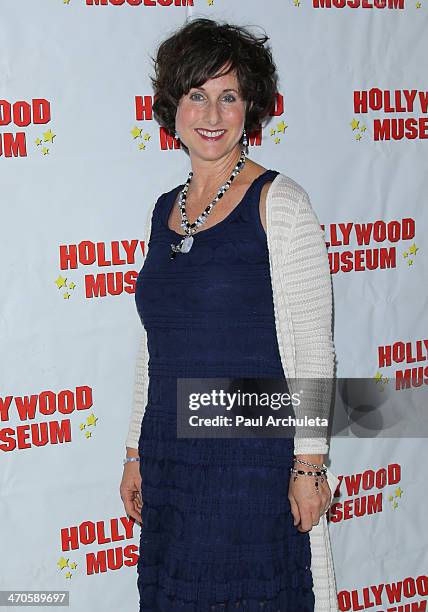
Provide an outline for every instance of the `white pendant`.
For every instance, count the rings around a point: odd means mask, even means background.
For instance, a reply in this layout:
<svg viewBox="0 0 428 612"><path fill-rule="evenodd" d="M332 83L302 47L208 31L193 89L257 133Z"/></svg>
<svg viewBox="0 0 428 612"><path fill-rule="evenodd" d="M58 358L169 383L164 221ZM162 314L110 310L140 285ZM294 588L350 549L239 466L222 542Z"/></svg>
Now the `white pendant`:
<svg viewBox="0 0 428 612"><path fill-rule="evenodd" d="M180 251L183 253L188 253L190 250L192 246L194 240L193 236L189 235L184 238L180 244Z"/></svg>

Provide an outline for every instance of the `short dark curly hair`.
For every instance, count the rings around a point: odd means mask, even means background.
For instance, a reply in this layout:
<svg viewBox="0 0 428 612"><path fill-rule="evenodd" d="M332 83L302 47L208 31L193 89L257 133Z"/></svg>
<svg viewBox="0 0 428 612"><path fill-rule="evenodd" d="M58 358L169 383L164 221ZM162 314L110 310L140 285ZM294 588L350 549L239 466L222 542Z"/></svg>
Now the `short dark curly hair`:
<svg viewBox="0 0 428 612"><path fill-rule="evenodd" d="M278 76L270 47L264 45L270 38L266 35L256 36L245 27L205 18L199 18L188 21L173 34L160 44L155 58L151 56L154 66L155 75L150 77L154 91L153 113L158 123L173 135L175 131L175 117L179 100L194 87L199 87L215 76L224 65L227 69L221 74L226 74L235 69L242 98L248 102L245 120L245 128L249 134L260 127L263 120L268 117L274 105L277 88Z"/></svg>

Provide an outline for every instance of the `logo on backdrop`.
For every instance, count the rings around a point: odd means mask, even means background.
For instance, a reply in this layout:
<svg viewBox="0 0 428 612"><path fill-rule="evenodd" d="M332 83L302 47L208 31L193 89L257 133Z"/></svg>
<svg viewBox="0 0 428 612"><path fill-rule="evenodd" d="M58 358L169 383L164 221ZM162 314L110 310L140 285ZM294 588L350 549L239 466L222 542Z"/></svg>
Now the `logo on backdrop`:
<svg viewBox="0 0 428 612"><path fill-rule="evenodd" d="M108 243L85 240L77 244L60 245L59 249L60 273L54 282L64 299L71 299L77 287L81 283L85 298L93 298L120 295L124 293L135 293L135 286L138 275L135 265L140 256L145 254L145 242L136 239L128 240L112 241ZM85 267L89 267L91 271L83 275L73 272ZM134 266L130 269L125 269L127 266ZM72 272L67 276L66 271ZM105 268L112 268L107 272Z"/></svg>
<svg viewBox="0 0 428 612"><path fill-rule="evenodd" d="M389 0L388 2L385 0L313 0L313 8L325 8L329 9L334 8L339 8L339 9L347 7L353 9L363 8L364 9L405 9L404 0ZM416 4L416 8L421 8L421 2L417 1ZM298 6L301 0L294 0L294 5Z"/></svg>
<svg viewBox="0 0 428 612"><path fill-rule="evenodd" d="M321 225L325 235L331 273L336 274L340 272L362 272L395 268L400 265L408 267L415 265L417 261L417 253L420 249L415 242L415 221L413 217L386 221L381 219L364 223L344 222Z"/></svg>
<svg viewBox="0 0 428 612"><path fill-rule="evenodd" d="M138 150L145 151L153 140L150 132L150 128L155 120L153 116L153 104L154 98L150 95L139 95L135 97L135 121L139 122L144 121L143 126L139 125L135 125L130 131L131 136L136 143ZM288 127L283 118L284 112L284 98L277 91L273 107L269 116L282 119L276 122L270 121L267 127L267 132L271 140L275 145L279 145L285 141L285 131ZM177 139L162 127L156 124L156 128L158 132L159 146L160 150L172 150L181 148L179 139ZM256 130L248 134L247 133L249 146L261 146L263 141L263 130L261 126Z"/></svg>
<svg viewBox="0 0 428 612"><path fill-rule="evenodd" d="M394 368L393 373L395 380L395 387L397 390L406 389L423 386L428 375L428 367L426 363L428 359L428 339L420 339L413 341L408 341L398 340L391 344L377 346L378 356L378 368ZM384 374L378 370L376 377L379 383L383 385L388 383L389 378L384 376ZM404 367L408 365L411 367Z"/></svg>
<svg viewBox="0 0 428 612"><path fill-rule="evenodd" d="M64 578L68 579L77 574L94 575L112 570L117 570L125 566L136 566L139 556L139 548L137 543L126 543L134 537L134 530L135 520L124 516L112 518L108 520L92 521L88 520L76 525L64 527L60 529L61 549L61 556L57 562L57 566L63 574ZM78 555L78 551L85 550L85 563L82 567Z"/></svg>
<svg viewBox="0 0 428 612"><path fill-rule="evenodd" d="M375 88L368 90L355 90L353 102L354 113L359 114L360 118L353 118L350 125L356 141L360 141L364 138L370 137L374 141L424 140L428 138L428 91L408 90L391 90ZM362 119L361 116L369 116L371 130L367 131L367 120Z"/></svg>
<svg viewBox="0 0 428 612"><path fill-rule="evenodd" d="M338 607L341 612L350 612L376 608L377 612L413 612L426 610L426 598L428 594L428 576L423 574L415 576L407 576L394 582L367 585L358 589L348 590L341 590L338 594ZM378 608L382 605L382 609Z"/></svg>
<svg viewBox="0 0 428 612"><path fill-rule="evenodd" d="M0 129L3 131L0 134L0 157L10 158L21 157L28 157L27 142L27 129L32 125L36 126L39 131L33 143L37 153L43 156L50 154L56 136L51 129L46 129L46 125L51 121L51 113L50 102L45 99L36 99L28 101L20 100L13 103L4 99L0 100Z"/></svg>
<svg viewBox="0 0 428 612"><path fill-rule="evenodd" d="M151 6L170 7L170 6L181 7L194 6L194 0L84 0L87 6L124 6L122 5L153 7ZM70 4L70 0L63 0L65 4Z"/></svg>
<svg viewBox="0 0 428 612"><path fill-rule="evenodd" d="M328 512L329 520L334 523L367 517L384 512L386 506L388 510L396 511L400 508L404 491L400 486L401 478L401 465L395 463L376 469L368 469L363 472L339 476L339 484L332 497L339 497L338 501L333 503Z"/></svg>
<svg viewBox="0 0 428 612"><path fill-rule="evenodd" d="M89 412L93 405L93 391L90 386L77 386L74 390L66 389L57 392L46 390L36 394L25 396L12 396L0 397L0 451L13 451L72 442L72 425L78 424L80 435L86 439L90 439L94 435L98 419L93 411Z"/></svg>

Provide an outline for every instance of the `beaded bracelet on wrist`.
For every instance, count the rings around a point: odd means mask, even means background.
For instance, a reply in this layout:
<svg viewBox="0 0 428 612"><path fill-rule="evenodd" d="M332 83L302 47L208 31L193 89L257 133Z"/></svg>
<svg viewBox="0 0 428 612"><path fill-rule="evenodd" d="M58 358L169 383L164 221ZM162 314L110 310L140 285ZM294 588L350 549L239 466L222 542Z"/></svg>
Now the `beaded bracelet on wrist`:
<svg viewBox="0 0 428 612"><path fill-rule="evenodd" d="M316 481L314 483L316 491L319 493L319 479L324 482L326 474L326 469L324 469L314 472L311 471L297 470L291 466L290 472L294 474L293 481L296 481L299 475L314 476Z"/></svg>
<svg viewBox="0 0 428 612"><path fill-rule="evenodd" d="M310 476L321 476L326 475L326 470L324 469L317 471L311 471L297 470L294 468L290 468L290 471L295 474L302 474Z"/></svg>
<svg viewBox="0 0 428 612"><path fill-rule="evenodd" d="M140 457L128 457L123 460L123 464L125 465L127 463L135 461L140 461Z"/></svg>

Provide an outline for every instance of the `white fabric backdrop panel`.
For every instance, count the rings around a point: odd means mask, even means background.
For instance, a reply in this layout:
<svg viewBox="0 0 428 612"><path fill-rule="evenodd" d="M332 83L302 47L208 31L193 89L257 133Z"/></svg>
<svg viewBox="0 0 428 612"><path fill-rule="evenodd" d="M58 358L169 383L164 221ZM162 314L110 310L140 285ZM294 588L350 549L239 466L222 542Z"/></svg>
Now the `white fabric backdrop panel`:
<svg viewBox="0 0 428 612"><path fill-rule="evenodd" d="M334 325L339 377L378 377L381 384L393 384L399 370L423 368L428 355L426 344L427 153L427 9L422 0L395 7L325 6L303 1L215 0L187 2L51 0L3 0L0 9L0 138L1 221L0 402L0 508L1 544L0 589L70 590L71 608L82 612L138 610L136 571L140 527L127 520L119 494L140 325L134 302L135 279L144 261L142 246L145 216L154 199L187 178L190 163L183 150L166 147L151 111L150 58L160 41L190 17L210 17L267 30L279 72L278 105L258 144L251 145L250 157L295 179L308 191L329 245L335 301ZM330 452L331 470L342 478L329 518L341 610L407 610L404 604L427 603L427 548L423 530L425 439L333 439ZM402 362L379 363L379 348L400 343L413 348ZM410 218L414 233L396 239L375 232L402 226ZM379 128L386 129L387 138L378 138Z"/></svg>

